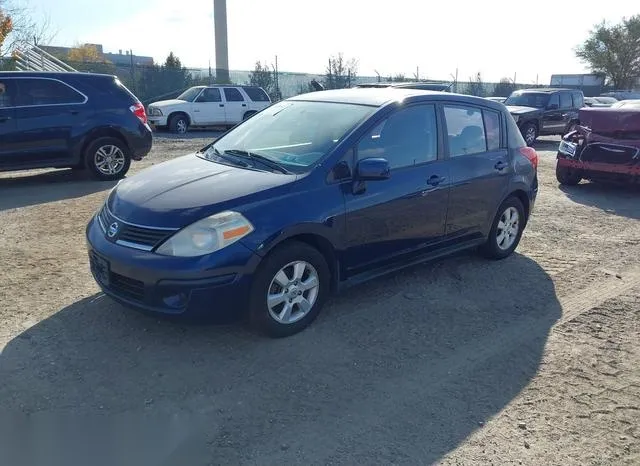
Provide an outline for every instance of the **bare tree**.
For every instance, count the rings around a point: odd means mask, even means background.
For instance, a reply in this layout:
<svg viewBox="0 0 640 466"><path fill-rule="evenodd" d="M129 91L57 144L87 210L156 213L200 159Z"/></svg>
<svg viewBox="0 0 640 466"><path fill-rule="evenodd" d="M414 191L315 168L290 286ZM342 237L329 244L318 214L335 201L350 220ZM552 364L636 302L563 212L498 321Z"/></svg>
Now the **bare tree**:
<svg viewBox="0 0 640 466"><path fill-rule="evenodd" d="M277 74L274 64L271 68L267 64L263 64L259 61L257 61L254 68L253 72L249 74L249 84L253 86L257 86L262 88L269 94L270 98L274 101L280 100L281 98L280 92L278 87Z"/></svg>
<svg viewBox="0 0 640 466"><path fill-rule="evenodd" d="M472 95L482 97L486 96L486 92L484 83L481 76L481 72L478 72L475 77L470 77L469 82L467 86L466 93Z"/></svg>
<svg viewBox="0 0 640 466"><path fill-rule="evenodd" d="M56 34L51 25L50 19L47 15L40 20L31 8L18 5L11 0L0 0L0 22L2 17L10 19L11 27L6 36L4 41L0 39L0 57L9 54L20 42L34 43L38 45L45 45L49 44Z"/></svg>
<svg viewBox="0 0 640 466"><path fill-rule="evenodd" d="M357 76L358 63L356 59L352 59L346 60L341 52L337 56L333 56L328 59L328 63L325 74L324 85L326 89L339 89L351 87Z"/></svg>

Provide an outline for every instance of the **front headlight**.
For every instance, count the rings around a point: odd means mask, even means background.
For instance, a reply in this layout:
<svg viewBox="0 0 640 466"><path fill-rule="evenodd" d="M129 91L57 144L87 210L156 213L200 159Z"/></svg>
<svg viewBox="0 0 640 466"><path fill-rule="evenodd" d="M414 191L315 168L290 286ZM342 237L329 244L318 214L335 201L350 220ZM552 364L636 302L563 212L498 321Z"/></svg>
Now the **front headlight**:
<svg viewBox="0 0 640 466"><path fill-rule="evenodd" d="M200 220L181 230L164 242L156 251L158 254L170 256L185 257L196 257L212 253L234 243L254 231L254 227L242 214L232 211L225 211Z"/></svg>
<svg viewBox="0 0 640 466"><path fill-rule="evenodd" d="M162 116L163 114L161 110L161 109L153 107L149 107L149 115L152 116Z"/></svg>

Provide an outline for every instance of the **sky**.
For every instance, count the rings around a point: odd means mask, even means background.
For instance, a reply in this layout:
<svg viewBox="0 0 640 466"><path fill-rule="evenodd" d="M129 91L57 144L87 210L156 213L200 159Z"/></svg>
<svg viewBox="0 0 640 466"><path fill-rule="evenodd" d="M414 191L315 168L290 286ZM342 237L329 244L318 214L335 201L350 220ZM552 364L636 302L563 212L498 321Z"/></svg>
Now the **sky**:
<svg viewBox="0 0 640 466"><path fill-rule="evenodd" d="M323 73L328 58L339 53L358 60L358 75L365 76L404 74L411 78L418 71L420 78L451 79L457 72L460 82L480 72L484 81L497 81L503 77L516 77L516 82L549 84L551 74L581 73L589 70L575 58L574 48L584 40L593 26L603 20L617 22L638 12L636 3L628 0L609 0L600 8L584 3L538 0L532 4L503 0L461 0L428 2L420 0L324 0L317 2L306 0L227 0L229 67L234 70L251 70L257 60L272 62L277 54L280 71ZM30 7L36 16L47 17L55 34L51 45L71 46L78 43L101 43L105 52L132 49L134 54L151 56L161 63L172 50L187 67L216 67L213 22L213 0L163 0L145 1L123 0L13 0Z"/></svg>

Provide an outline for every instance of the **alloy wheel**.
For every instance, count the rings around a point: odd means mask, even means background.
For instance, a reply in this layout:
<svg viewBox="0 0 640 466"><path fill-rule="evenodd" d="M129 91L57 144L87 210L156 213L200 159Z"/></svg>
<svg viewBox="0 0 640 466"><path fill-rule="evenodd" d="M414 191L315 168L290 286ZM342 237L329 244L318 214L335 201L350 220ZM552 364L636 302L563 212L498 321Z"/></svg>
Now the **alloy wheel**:
<svg viewBox="0 0 640 466"><path fill-rule="evenodd" d="M515 242L519 232L519 222L520 218L518 211L515 207L508 207L501 216L496 229L496 239L498 247L502 250L508 250Z"/></svg>
<svg viewBox="0 0 640 466"><path fill-rule="evenodd" d="M104 145L97 149L94 158L95 166L100 173L111 176L119 173L124 168L126 160L123 151L118 147L114 145Z"/></svg>
<svg viewBox="0 0 640 466"><path fill-rule="evenodd" d="M276 273L270 284L267 294L267 304L270 316L280 324L292 324L305 317L312 309L318 297L320 281L317 270L309 263L304 261L296 261L287 264Z"/></svg>

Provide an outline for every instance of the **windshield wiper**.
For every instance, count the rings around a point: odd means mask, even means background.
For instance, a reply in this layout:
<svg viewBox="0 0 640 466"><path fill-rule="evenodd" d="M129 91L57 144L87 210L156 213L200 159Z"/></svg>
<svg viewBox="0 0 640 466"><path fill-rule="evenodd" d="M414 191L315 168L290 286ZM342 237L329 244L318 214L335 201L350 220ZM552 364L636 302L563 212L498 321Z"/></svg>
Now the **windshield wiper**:
<svg viewBox="0 0 640 466"><path fill-rule="evenodd" d="M224 150L223 154L226 155L245 157L255 161L259 161L264 165L276 170L284 174L288 174L292 173L277 162L269 158L262 155L244 150L234 149Z"/></svg>

